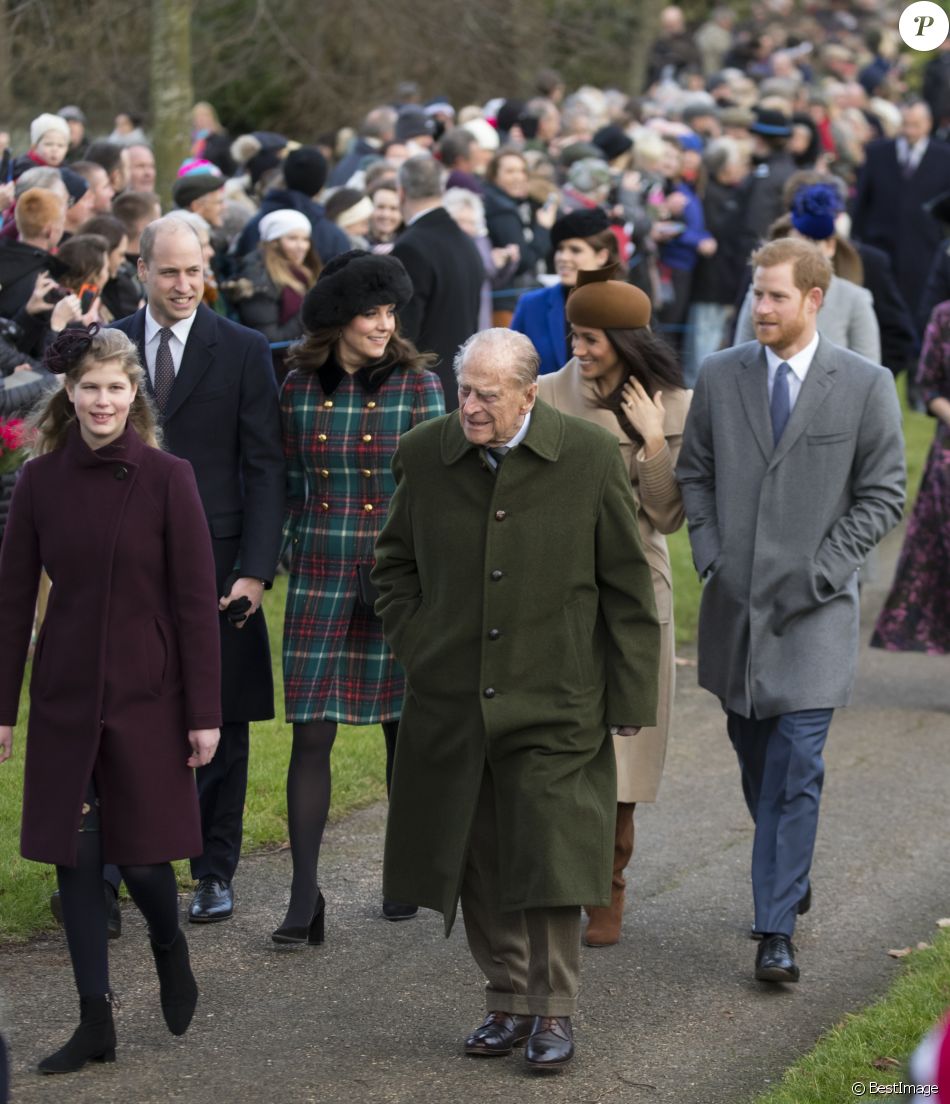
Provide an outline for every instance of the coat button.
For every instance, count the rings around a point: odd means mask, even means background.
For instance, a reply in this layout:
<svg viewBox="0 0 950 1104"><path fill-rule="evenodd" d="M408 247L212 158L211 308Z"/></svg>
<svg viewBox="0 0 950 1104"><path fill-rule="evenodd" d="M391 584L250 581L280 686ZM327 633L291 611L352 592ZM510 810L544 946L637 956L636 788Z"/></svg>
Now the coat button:
<svg viewBox="0 0 950 1104"><path fill-rule="evenodd" d="M368 434L364 434L362 437L362 442L368 443L372 441L372 435Z"/></svg>
<svg viewBox="0 0 950 1104"><path fill-rule="evenodd" d="M367 409L371 410L375 409L377 405L375 401L369 401L366 405Z"/></svg>
<svg viewBox="0 0 950 1104"><path fill-rule="evenodd" d="M115 470L114 477L116 480L121 481L125 479L128 473L126 468L124 466L120 466Z"/></svg>
<svg viewBox="0 0 950 1104"><path fill-rule="evenodd" d="M374 508L373 504L367 503L363 506L364 512L373 512Z"/></svg>
<svg viewBox="0 0 950 1104"><path fill-rule="evenodd" d="M507 516L506 511L502 510L498 510L495 514L495 520L500 522L504 520Z"/></svg>
<svg viewBox="0 0 950 1104"><path fill-rule="evenodd" d="M326 399L323 404L324 408L331 408L335 405L332 400Z"/></svg>
<svg viewBox="0 0 950 1104"><path fill-rule="evenodd" d="M494 641L499 639L501 635L501 631L496 628L492 628L488 633L488 639Z"/></svg>
<svg viewBox="0 0 950 1104"><path fill-rule="evenodd" d="M484 689L483 694L485 698L489 699L493 698L496 694L495 688L489 687Z"/></svg>
<svg viewBox="0 0 950 1104"><path fill-rule="evenodd" d="M492 581L498 581L502 579L504 575L504 572L498 569L496 569L491 572L490 577Z"/></svg>
<svg viewBox="0 0 950 1104"><path fill-rule="evenodd" d="M330 474L328 469L322 469L320 475L321 473L322 478L327 479L329 478L329 474Z"/></svg>
<svg viewBox="0 0 950 1104"><path fill-rule="evenodd" d="M321 505L321 510L325 512L330 510L330 504L326 502L322 502Z"/></svg>
<svg viewBox="0 0 950 1104"><path fill-rule="evenodd" d="M362 469L361 474L366 478L370 478L372 475L372 471L369 469Z"/></svg>
<svg viewBox="0 0 950 1104"><path fill-rule="evenodd" d="M324 443L328 440L328 436L324 433L318 434L318 442Z"/></svg>

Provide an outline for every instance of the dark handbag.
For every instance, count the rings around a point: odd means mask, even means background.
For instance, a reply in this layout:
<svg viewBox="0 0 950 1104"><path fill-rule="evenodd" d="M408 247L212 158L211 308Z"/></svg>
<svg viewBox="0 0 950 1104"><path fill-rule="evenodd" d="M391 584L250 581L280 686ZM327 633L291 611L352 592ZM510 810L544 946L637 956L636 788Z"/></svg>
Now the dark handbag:
<svg viewBox="0 0 950 1104"><path fill-rule="evenodd" d="M379 596L378 590L371 580L370 575L373 565L362 563L356 565L358 603L370 612L374 614L374 605Z"/></svg>

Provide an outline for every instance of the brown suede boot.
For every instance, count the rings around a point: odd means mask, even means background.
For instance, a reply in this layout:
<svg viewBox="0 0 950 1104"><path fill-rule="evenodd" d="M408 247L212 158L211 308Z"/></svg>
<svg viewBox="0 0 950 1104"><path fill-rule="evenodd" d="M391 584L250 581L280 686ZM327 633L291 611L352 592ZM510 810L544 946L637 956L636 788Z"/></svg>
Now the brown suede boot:
<svg viewBox="0 0 950 1104"><path fill-rule="evenodd" d="M619 940L623 913L625 884L624 871L632 856L634 844L634 826L633 819L635 803L617 803L614 860L610 906L584 907L590 919L582 941L589 947L598 947L616 944Z"/></svg>

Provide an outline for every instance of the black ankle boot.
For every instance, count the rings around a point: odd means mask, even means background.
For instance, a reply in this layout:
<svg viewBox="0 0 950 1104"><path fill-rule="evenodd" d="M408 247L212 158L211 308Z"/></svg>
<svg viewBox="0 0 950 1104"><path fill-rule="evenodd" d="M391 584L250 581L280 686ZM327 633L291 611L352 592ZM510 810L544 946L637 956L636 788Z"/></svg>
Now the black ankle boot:
<svg viewBox="0 0 950 1104"><path fill-rule="evenodd" d="M188 1029L197 1004L198 988L190 966L188 948L184 933L179 929L173 942L165 947L150 940L160 983L160 998L163 1015L170 1032L177 1036L183 1035Z"/></svg>
<svg viewBox="0 0 950 1104"><path fill-rule="evenodd" d="M78 1071L89 1061L114 1062L116 1039L112 1011L113 999L111 993L102 996L80 997L80 1023L70 1040L56 1052L41 1061L38 1066L39 1072L45 1074L62 1074Z"/></svg>

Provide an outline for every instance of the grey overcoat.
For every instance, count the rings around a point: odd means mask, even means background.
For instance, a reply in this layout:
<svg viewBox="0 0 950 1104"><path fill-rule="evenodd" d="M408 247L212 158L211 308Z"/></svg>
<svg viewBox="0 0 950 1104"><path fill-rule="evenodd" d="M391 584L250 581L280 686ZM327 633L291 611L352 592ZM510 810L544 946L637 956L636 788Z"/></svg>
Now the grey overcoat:
<svg viewBox="0 0 950 1104"><path fill-rule="evenodd" d="M677 471L685 505L695 567L702 576L711 568L701 599L699 635L699 683L742 716L768 717L803 709L840 707L848 703L855 674L859 626L857 573L868 553L900 519L904 499L905 471L900 409L891 372L822 339L778 447L773 449L765 351L756 341L714 354L704 362L687 421Z"/></svg>
<svg viewBox="0 0 950 1104"><path fill-rule="evenodd" d="M608 902L615 829L616 778L609 725L653 726L656 716L659 635L650 570L641 548L635 506L616 440L603 430L537 402L525 440L504 461L496 476L464 436L456 413L421 424L401 437L392 465L397 481L388 519L376 543L375 581L384 632L408 679L390 799L383 878L385 896L442 911L449 929L455 914L477 799L486 768L491 774L499 840L500 909L505 910Z"/></svg>

